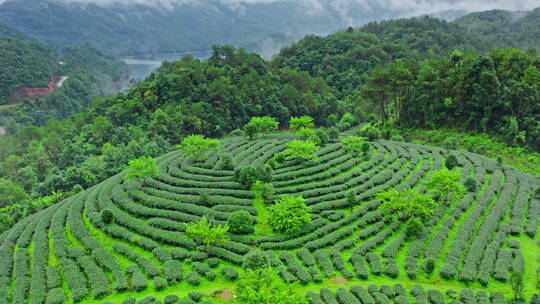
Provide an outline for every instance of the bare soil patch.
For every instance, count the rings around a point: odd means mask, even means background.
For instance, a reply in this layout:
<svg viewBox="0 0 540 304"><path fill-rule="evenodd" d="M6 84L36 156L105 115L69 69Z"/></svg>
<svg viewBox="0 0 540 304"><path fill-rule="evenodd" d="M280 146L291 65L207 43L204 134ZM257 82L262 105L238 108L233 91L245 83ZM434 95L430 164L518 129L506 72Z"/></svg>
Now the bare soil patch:
<svg viewBox="0 0 540 304"><path fill-rule="evenodd" d="M224 290L223 292L222 290L220 297L222 298L220 299L227 300L232 300L234 296L234 295L233 291L229 290Z"/></svg>
<svg viewBox="0 0 540 304"><path fill-rule="evenodd" d="M334 283L346 283L347 281L347 279L343 277L334 277L330 279L332 280L331 281Z"/></svg>

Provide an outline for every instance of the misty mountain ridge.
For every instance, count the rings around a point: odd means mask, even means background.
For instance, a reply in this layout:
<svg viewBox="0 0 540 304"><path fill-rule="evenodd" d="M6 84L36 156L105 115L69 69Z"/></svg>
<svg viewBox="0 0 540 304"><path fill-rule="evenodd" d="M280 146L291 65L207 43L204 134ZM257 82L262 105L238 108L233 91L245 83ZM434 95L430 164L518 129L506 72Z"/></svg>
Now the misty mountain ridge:
<svg viewBox="0 0 540 304"><path fill-rule="evenodd" d="M472 10L499 7L508 9L529 8L531 4L515 5L494 1L483 2L479 5L471 5L468 1L452 0L442 2L431 0L420 4L395 1L373 2L369 1L335 0L254 0L248 1L232 0L158 0L150 1L134 0L8 0L0 5L0 20L5 23L56 48L92 41L99 47L116 55L208 50L214 44L228 44L236 46L250 46L262 41L264 47L270 36L272 47L278 48L308 34L328 34L349 26L359 26L373 21L432 14L439 15L444 19L450 20ZM277 34L295 38L274 43Z"/></svg>

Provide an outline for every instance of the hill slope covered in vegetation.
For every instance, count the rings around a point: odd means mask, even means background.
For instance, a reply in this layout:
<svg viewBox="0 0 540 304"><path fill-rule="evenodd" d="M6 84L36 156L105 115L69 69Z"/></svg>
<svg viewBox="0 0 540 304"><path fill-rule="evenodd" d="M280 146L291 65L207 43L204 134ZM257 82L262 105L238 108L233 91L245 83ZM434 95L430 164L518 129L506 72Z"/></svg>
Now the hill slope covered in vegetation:
<svg viewBox="0 0 540 304"><path fill-rule="evenodd" d="M47 121L65 119L76 113L80 112L90 104L92 98L110 92L112 86L127 70L125 63L95 48L88 44L71 46L58 51L51 48L37 41L10 27L0 24L0 76L0 124L13 132L27 125L44 125ZM10 100L16 90L23 87L36 88L48 87L51 79L59 80L60 76L65 78L61 86L53 87L54 93L41 98L24 100Z"/></svg>
<svg viewBox="0 0 540 304"><path fill-rule="evenodd" d="M295 136L288 134L267 135L250 140L244 137L230 137L221 141L221 152L208 154L209 158L196 161L186 152L172 152L159 158L157 164L158 174L153 177L139 175L139 182L127 178L133 174L122 173L23 220L0 236L0 294L11 303L20 303L29 297L33 303L104 303L120 303L129 297L140 299L150 294L161 300L168 294L203 298L220 304L222 299L213 297L242 276L253 261L248 256L262 254L287 283L300 282L293 290L302 294L309 290L312 303L322 303L316 292L321 288L321 297L326 299L335 297L327 288L338 278L342 287L351 288L353 295L339 289L337 297L354 298L339 303L357 303L373 297L382 303L406 303L409 297L427 297L432 303L444 303L459 294L462 301L479 296L497 304L513 294L510 282L513 272L523 274L526 298L535 293L538 267L538 218L540 214L540 202L535 191L540 185L536 178L476 154L383 140L371 142L365 153L354 152L346 142L359 129L353 129L336 142L330 142L315 152L316 161L280 160L278 155L287 150ZM391 188L406 196L410 205L420 196L423 203L436 188L433 184L434 177L452 162L451 157L457 161L450 171L467 190L462 195L452 196L439 192L434 205L420 203L427 216L424 224L411 224L410 215L401 208L399 218L388 212L386 199ZM273 209L288 197L304 198L310 213L309 223L291 233L274 232ZM205 217L210 218L214 227L227 224L230 230L225 237L207 240L193 230L193 225ZM253 169L264 183L251 188L246 180ZM239 212L245 217L239 227L230 216Z"/></svg>
<svg viewBox="0 0 540 304"><path fill-rule="evenodd" d="M0 105L5 103L16 89L23 86L36 87L46 87L53 75L57 73L59 69L59 65L55 57L54 52L36 41L25 36L21 33L4 25L0 24L0 63L0 76Z"/></svg>
<svg viewBox="0 0 540 304"><path fill-rule="evenodd" d="M501 47L517 47L525 49L530 48L534 48L540 51L540 44L539 40L540 32L540 7L531 11L519 12L513 12L497 10L483 12L473 13L460 18L454 22L468 29L471 33L475 33L481 36L485 41L494 46Z"/></svg>

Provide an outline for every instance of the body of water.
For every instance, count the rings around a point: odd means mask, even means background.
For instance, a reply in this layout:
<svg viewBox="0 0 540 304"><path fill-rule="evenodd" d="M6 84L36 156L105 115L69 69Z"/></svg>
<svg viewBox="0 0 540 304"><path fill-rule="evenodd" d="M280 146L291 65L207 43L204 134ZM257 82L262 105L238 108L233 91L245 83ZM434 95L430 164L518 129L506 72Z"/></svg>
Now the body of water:
<svg viewBox="0 0 540 304"><path fill-rule="evenodd" d="M128 79L133 79L137 81L145 80L144 79L162 65L162 62L167 61L176 61L180 60L184 56L190 55L201 60L209 58L211 55L211 51L202 51L198 52L188 52L165 54L158 54L135 56L131 56L123 57L122 60L129 66Z"/></svg>

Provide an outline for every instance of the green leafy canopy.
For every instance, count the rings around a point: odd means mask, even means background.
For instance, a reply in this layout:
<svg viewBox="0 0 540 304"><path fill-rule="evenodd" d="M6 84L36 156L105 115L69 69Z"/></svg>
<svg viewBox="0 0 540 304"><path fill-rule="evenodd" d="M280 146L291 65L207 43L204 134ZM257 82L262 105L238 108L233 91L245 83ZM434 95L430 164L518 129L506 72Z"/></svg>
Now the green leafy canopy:
<svg viewBox="0 0 540 304"><path fill-rule="evenodd" d="M211 223L209 219L204 215L200 221L191 223L187 225L186 230L186 234L193 239L205 245L206 246L210 246L217 243L228 240L227 233L230 227L226 225L218 225Z"/></svg>
<svg viewBox="0 0 540 304"><path fill-rule="evenodd" d="M219 139L213 139L207 138L203 135L191 135L184 138L181 143L177 146L180 151L187 157L192 158L196 160L202 160L208 158L210 151L215 151L219 150L220 144Z"/></svg>
<svg viewBox="0 0 540 304"><path fill-rule="evenodd" d="M377 195L377 199L383 200L382 210L388 215L396 214L401 218L412 218L427 219L433 214L436 204L430 195L421 193L416 189L410 189L402 191L401 192L394 189L390 189Z"/></svg>
<svg viewBox="0 0 540 304"><path fill-rule="evenodd" d="M289 233L297 230L311 222L311 209L305 204L305 199L301 196L284 195L281 199L277 201L275 205L269 208L269 223L273 230L280 233Z"/></svg>
<svg viewBox="0 0 540 304"><path fill-rule="evenodd" d="M288 159L305 160L314 160L319 157L314 153L321 148L318 145L311 141L294 140L289 142L287 148L284 152Z"/></svg>
<svg viewBox="0 0 540 304"><path fill-rule="evenodd" d="M155 158L147 157L142 157L137 159L131 160L128 164L128 168L125 175L125 179L128 180L134 179L139 181L143 181L149 177L154 177L158 176L159 172Z"/></svg>

